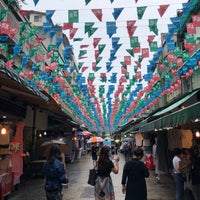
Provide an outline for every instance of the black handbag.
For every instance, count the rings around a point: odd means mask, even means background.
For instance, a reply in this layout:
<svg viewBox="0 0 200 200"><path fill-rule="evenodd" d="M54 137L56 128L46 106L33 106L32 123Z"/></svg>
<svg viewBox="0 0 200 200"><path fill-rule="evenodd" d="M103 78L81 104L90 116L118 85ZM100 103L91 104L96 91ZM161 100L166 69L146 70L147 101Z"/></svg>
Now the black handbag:
<svg viewBox="0 0 200 200"><path fill-rule="evenodd" d="M88 182L87 183L92 186L95 186L95 184L97 176L97 169L95 168L91 169L90 168L89 173Z"/></svg>

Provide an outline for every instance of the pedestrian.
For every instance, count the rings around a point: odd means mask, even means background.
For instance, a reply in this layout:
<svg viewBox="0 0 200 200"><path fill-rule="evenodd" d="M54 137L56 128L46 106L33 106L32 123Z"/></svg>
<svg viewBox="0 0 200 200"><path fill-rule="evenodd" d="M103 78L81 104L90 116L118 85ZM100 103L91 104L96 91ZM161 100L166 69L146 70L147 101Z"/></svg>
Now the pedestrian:
<svg viewBox="0 0 200 200"><path fill-rule="evenodd" d="M181 160L182 150L179 148L175 148L174 151L174 156L172 161L173 167L173 174L176 190L176 200L183 200L184 198L184 182L185 180L183 176L182 171L184 167L185 166L182 166Z"/></svg>
<svg viewBox="0 0 200 200"><path fill-rule="evenodd" d="M150 176L148 169L145 164L141 160L144 154L143 149L139 148L138 148L134 150L134 154L132 160L129 161L125 163L123 170L121 185L122 183L122 193L125 194L125 200L147 200L147 191L146 182L145 178Z"/></svg>
<svg viewBox="0 0 200 200"><path fill-rule="evenodd" d="M198 145L193 145L190 150L190 174L192 190L195 200L200 200L200 153Z"/></svg>
<svg viewBox="0 0 200 200"><path fill-rule="evenodd" d="M110 147L108 146L103 146L101 149L99 158L97 163L98 175L96 180L95 189L95 200L115 200L115 196L114 191L112 180L110 174L112 172L115 174L117 174L119 170L119 156L117 156L113 159L115 159L115 163L114 164L110 158Z"/></svg>
<svg viewBox="0 0 200 200"><path fill-rule="evenodd" d="M45 186L46 196L47 200L62 200L62 188L63 186L67 187L68 185L68 179L65 171L63 161L62 163L61 151L60 146L57 144L53 144L50 149L49 154L47 158L47 160L44 165Z"/></svg>
<svg viewBox="0 0 200 200"><path fill-rule="evenodd" d="M126 162L132 159L132 146L131 142L127 142L124 146L124 150L125 162Z"/></svg>
<svg viewBox="0 0 200 200"><path fill-rule="evenodd" d="M156 180L159 184L160 180L160 176L159 165L158 156L157 141L157 137L155 137L155 142L152 148L153 162L155 166L155 174Z"/></svg>
<svg viewBox="0 0 200 200"><path fill-rule="evenodd" d="M91 148L91 154L93 162L93 165L96 166L97 162L98 153L99 151L99 147L98 147L96 142L94 143L93 144Z"/></svg>

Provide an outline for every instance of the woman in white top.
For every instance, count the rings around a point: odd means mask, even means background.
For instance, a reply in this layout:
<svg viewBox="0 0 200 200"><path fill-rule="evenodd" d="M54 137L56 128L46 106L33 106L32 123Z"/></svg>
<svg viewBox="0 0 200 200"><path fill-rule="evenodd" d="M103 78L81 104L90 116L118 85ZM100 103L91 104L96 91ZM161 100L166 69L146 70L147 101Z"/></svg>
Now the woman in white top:
<svg viewBox="0 0 200 200"><path fill-rule="evenodd" d="M174 151L175 156L174 156L172 161L173 163L173 175L175 183L176 189L176 200L183 200L184 198L184 179L181 172L181 158L182 150L179 148L175 148Z"/></svg>

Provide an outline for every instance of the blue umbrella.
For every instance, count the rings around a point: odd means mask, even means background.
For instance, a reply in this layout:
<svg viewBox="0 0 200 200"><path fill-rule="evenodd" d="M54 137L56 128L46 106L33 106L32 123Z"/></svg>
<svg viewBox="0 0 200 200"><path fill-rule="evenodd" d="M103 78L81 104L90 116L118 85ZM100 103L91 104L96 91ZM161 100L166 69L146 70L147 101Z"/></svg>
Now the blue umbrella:
<svg viewBox="0 0 200 200"><path fill-rule="evenodd" d="M125 142L130 142L134 141L134 138L129 137L125 137L125 139L124 137L122 141Z"/></svg>

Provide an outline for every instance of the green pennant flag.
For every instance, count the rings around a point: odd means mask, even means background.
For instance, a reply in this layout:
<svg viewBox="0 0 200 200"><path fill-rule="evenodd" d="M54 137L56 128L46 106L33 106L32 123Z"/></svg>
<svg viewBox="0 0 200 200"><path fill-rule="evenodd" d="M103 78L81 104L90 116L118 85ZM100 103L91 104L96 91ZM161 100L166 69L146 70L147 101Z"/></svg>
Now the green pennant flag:
<svg viewBox="0 0 200 200"><path fill-rule="evenodd" d="M13 0L8 0L8 5L10 5L15 2L17 1Z"/></svg>
<svg viewBox="0 0 200 200"><path fill-rule="evenodd" d="M82 38L74 38L73 40L74 42L78 41L82 41L84 39Z"/></svg>
<svg viewBox="0 0 200 200"><path fill-rule="evenodd" d="M31 50L30 48L29 55L30 57L34 56L34 55L37 50L36 48L32 48Z"/></svg>
<svg viewBox="0 0 200 200"><path fill-rule="evenodd" d="M186 44L187 43L193 43L194 45L195 41L194 34L189 34L185 33Z"/></svg>
<svg viewBox="0 0 200 200"><path fill-rule="evenodd" d="M79 52L79 56L77 57L81 57L86 54L87 54L87 50L80 50Z"/></svg>
<svg viewBox="0 0 200 200"><path fill-rule="evenodd" d="M157 24L158 19L149 19L149 25L150 31L152 31L157 35L158 35L158 31Z"/></svg>
<svg viewBox="0 0 200 200"><path fill-rule="evenodd" d="M134 67L134 72L136 73L138 69L138 66L136 64Z"/></svg>
<svg viewBox="0 0 200 200"><path fill-rule="evenodd" d="M94 34L94 32L99 28L92 28L90 29L92 30L88 31L88 35L89 37Z"/></svg>
<svg viewBox="0 0 200 200"><path fill-rule="evenodd" d="M95 78L94 73L89 73L88 80L90 81L94 81Z"/></svg>
<svg viewBox="0 0 200 200"><path fill-rule="evenodd" d="M102 67L97 67L93 70L96 72L99 71Z"/></svg>
<svg viewBox="0 0 200 200"><path fill-rule="evenodd" d="M128 79L130 80L130 85L133 86L135 84L136 80L136 76L134 75L133 74L132 79Z"/></svg>
<svg viewBox="0 0 200 200"><path fill-rule="evenodd" d="M138 19L142 19L144 13L147 7L148 6L145 6L141 7L137 7L137 13Z"/></svg>
<svg viewBox="0 0 200 200"><path fill-rule="evenodd" d="M9 13L9 10L0 10L0 21L2 21L6 15L8 11Z"/></svg>
<svg viewBox="0 0 200 200"><path fill-rule="evenodd" d="M79 21L79 10L68 10L68 22L71 23L78 23Z"/></svg>
<svg viewBox="0 0 200 200"><path fill-rule="evenodd" d="M83 62L79 62L78 65L78 69L80 70L84 63Z"/></svg>
<svg viewBox="0 0 200 200"><path fill-rule="evenodd" d="M139 63L141 63L143 59L144 58L140 55L139 54L138 59Z"/></svg>
<svg viewBox="0 0 200 200"><path fill-rule="evenodd" d="M183 62L188 61L190 59L190 55L189 52L185 52L187 51L183 52L182 57Z"/></svg>
<svg viewBox="0 0 200 200"><path fill-rule="evenodd" d="M91 0L85 0L85 4L87 5Z"/></svg>
<svg viewBox="0 0 200 200"><path fill-rule="evenodd" d="M49 47L47 49L48 53L52 50L55 49L57 49L56 46L57 45L51 44L47 46Z"/></svg>
<svg viewBox="0 0 200 200"><path fill-rule="evenodd" d="M134 48L139 46L138 36L134 36L130 38L130 45L133 49Z"/></svg>
<svg viewBox="0 0 200 200"><path fill-rule="evenodd" d="M158 48L158 46L157 41L153 41L152 43L151 41L150 47L150 51L153 52L157 52Z"/></svg>
<svg viewBox="0 0 200 200"><path fill-rule="evenodd" d="M174 51L174 55L177 57L181 55L181 51L179 46L176 46Z"/></svg>
<svg viewBox="0 0 200 200"><path fill-rule="evenodd" d="M18 42L21 47L26 40L26 38L24 37L20 37L19 40L19 42Z"/></svg>
<svg viewBox="0 0 200 200"><path fill-rule="evenodd" d="M99 46L98 44L98 49L99 55L100 55L106 46L105 44L100 44Z"/></svg>
<svg viewBox="0 0 200 200"><path fill-rule="evenodd" d="M86 22L85 25L85 33L87 33L91 31L92 27L94 24L94 22Z"/></svg>
<svg viewBox="0 0 200 200"><path fill-rule="evenodd" d="M39 33L41 30L42 29L38 27L34 27L32 28L31 28L29 33L29 37L32 37Z"/></svg>
<svg viewBox="0 0 200 200"><path fill-rule="evenodd" d="M8 50L8 44L6 43L0 43L0 50L1 48L7 52Z"/></svg>
<svg viewBox="0 0 200 200"><path fill-rule="evenodd" d="M21 22L20 25L20 34L21 34L26 30L26 26L29 25L31 25L31 22Z"/></svg>
<svg viewBox="0 0 200 200"><path fill-rule="evenodd" d="M96 64L98 64L102 59L102 57L98 57L96 60Z"/></svg>
<svg viewBox="0 0 200 200"><path fill-rule="evenodd" d="M99 98L102 98L105 91L105 89L104 85L100 85L99 88Z"/></svg>
<svg viewBox="0 0 200 200"><path fill-rule="evenodd" d="M129 79L129 73L126 73L125 75L126 79Z"/></svg>
<svg viewBox="0 0 200 200"><path fill-rule="evenodd" d="M133 57L134 57L134 53L133 53L132 49L126 49L127 52Z"/></svg>

